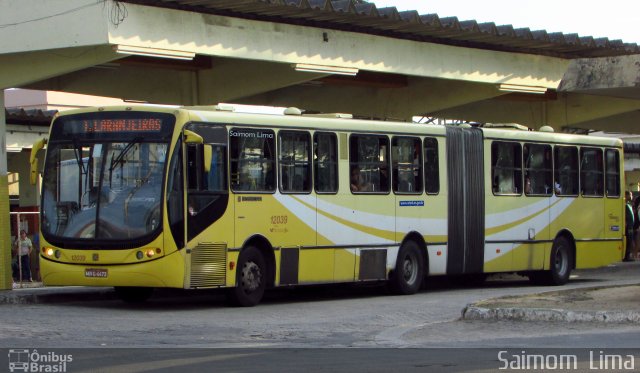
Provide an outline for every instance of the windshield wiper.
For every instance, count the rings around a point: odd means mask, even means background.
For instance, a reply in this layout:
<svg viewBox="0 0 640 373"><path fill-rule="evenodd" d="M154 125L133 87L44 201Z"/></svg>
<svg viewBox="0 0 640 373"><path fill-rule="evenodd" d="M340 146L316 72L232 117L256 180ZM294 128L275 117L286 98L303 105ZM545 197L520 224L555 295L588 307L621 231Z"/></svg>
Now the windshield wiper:
<svg viewBox="0 0 640 373"><path fill-rule="evenodd" d="M122 163L125 156L134 145L138 143L142 142L142 137L137 137L132 140L132 141L128 143L125 147L115 159L112 158L110 167L109 171L112 172L115 167L120 163Z"/></svg>
<svg viewBox="0 0 640 373"><path fill-rule="evenodd" d="M85 169L85 165L83 161L82 160L82 152L81 147L77 139L73 139L74 151L74 155L78 164L82 171L82 174L86 175L89 169Z"/></svg>

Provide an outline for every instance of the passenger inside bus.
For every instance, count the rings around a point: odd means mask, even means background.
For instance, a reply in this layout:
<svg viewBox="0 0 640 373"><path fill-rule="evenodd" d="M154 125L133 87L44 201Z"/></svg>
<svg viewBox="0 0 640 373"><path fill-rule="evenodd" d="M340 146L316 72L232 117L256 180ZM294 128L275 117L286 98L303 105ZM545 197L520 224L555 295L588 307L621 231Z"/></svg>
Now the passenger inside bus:
<svg viewBox="0 0 640 373"><path fill-rule="evenodd" d="M362 187L363 187L361 177L360 171L357 167L353 167L351 170L351 175L350 179L351 191L354 192L361 191Z"/></svg>

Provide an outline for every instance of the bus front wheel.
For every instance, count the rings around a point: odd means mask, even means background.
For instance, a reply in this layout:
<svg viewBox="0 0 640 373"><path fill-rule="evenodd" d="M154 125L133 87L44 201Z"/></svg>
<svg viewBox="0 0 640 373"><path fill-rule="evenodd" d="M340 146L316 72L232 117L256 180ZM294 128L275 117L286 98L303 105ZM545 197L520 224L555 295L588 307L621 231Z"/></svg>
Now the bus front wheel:
<svg viewBox="0 0 640 373"><path fill-rule="evenodd" d="M396 294L403 295L415 294L420 288L424 275L424 265L421 251L417 243L413 241L407 241L400 248L397 259L395 268L390 277L389 283L391 291Z"/></svg>
<svg viewBox="0 0 640 373"><path fill-rule="evenodd" d="M236 271L236 286L229 291L229 296L231 304L236 306L249 307L257 305L261 300L264 294L266 285L266 262L262 253L256 247L250 246L241 252Z"/></svg>

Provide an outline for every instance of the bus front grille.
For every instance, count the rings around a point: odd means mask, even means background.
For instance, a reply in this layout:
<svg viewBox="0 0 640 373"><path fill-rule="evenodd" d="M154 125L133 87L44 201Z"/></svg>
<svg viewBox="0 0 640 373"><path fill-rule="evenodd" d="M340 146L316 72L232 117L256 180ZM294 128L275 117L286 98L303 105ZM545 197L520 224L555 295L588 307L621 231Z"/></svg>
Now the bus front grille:
<svg viewBox="0 0 640 373"><path fill-rule="evenodd" d="M193 249L191 256L191 266L190 287L192 288L226 286L226 259L227 246L223 243L201 243Z"/></svg>

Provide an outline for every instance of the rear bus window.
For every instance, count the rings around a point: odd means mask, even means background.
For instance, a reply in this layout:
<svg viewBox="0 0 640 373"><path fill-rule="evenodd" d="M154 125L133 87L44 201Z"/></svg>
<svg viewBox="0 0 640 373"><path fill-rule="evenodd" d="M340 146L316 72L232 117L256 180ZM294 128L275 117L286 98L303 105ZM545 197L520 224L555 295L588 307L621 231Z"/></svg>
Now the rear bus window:
<svg viewBox="0 0 640 373"><path fill-rule="evenodd" d="M609 197L620 197L620 160L619 151L612 149L607 149L605 152L606 161L605 165L606 179L606 195Z"/></svg>

